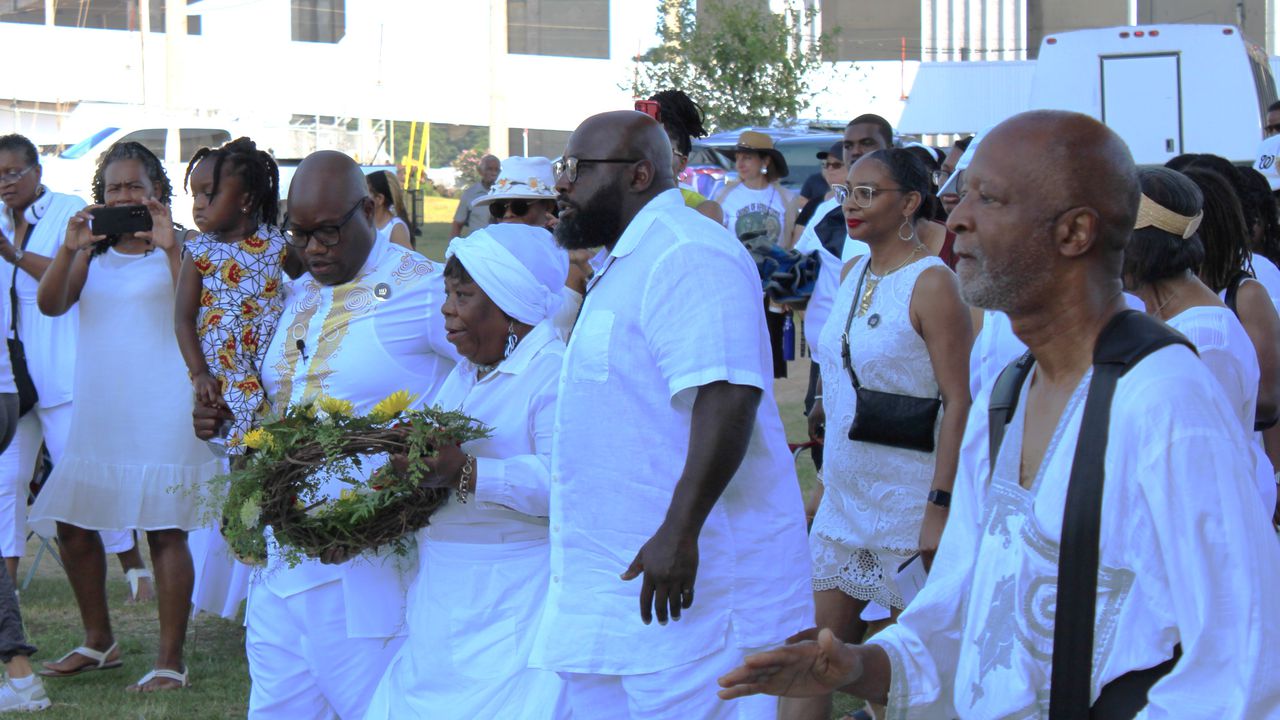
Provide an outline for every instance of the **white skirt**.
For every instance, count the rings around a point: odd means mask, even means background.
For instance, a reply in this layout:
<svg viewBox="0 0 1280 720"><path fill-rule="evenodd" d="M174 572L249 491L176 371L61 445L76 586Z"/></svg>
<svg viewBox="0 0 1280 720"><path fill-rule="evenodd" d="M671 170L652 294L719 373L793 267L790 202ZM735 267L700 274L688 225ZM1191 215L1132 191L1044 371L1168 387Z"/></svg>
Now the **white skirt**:
<svg viewBox="0 0 1280 720"><path fill-rule="evenodd" d="M254 568L239 561L232 554L217 526L190 531L188 542L193 561L194 579L192 602L192 616L202 611L216 614L229 619L237 617L241 603L247 598L249 584Z"/></svg>
<svg viewBox="0 0 1280 720"><path fill-rule="evenodd" d="M506 720L549 720L559 711L563 684L557 673L528 668L528 661L549 583L549 544L547 540L492 544L452 543L431 540L419 546L420 572L409 593L408 637L386 671L371 702L366 720L417 717L448 719L499 718Z"/></svg>
<svg viewBox="0 0 1280 720"><path fill-rule="evenodd" d="M209 524L201 515L208 512L202 507L207 481L221 472L222 461L210 455L210 460L202 464L182 465L116 465L89 460L69 451L56 465L31 509L30 525L59 521L90 530L153 530L172 529L191 530Z"/></svg>

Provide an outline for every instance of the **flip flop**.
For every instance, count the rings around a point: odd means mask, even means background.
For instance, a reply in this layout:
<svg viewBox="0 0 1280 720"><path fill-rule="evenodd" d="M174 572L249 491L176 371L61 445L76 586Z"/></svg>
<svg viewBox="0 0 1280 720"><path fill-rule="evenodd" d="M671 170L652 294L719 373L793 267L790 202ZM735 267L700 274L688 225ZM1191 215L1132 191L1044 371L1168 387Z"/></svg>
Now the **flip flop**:
<svg viewBox="0 0 1280 720"><path fill-rule="evenodd" d="M158 678L173 680L179 683L178 688L164 688L167 690L183 689L189 686L187 670L179 671L168 669L156 668L146 674L133 685L127 688L126 691L142 693L143 692L160 692L164 690L144 690L142 687L152 680Z"/></svg>
<svg viewBox="0 0 1280 720"><path fill-rule="evenodd" d="M108 660L108 656L118 649L118 644L114 642L106 651L97 651L85 646L77 647L60 658L54 663L61 663L78 654L95 662L97 664L85 664L71 671L61 671L53 670L47 662L43 669L38 672L40 676L54 678L75 676L87 672L119 668L123 665L122 660L118 657L113 660Z"/></svg>

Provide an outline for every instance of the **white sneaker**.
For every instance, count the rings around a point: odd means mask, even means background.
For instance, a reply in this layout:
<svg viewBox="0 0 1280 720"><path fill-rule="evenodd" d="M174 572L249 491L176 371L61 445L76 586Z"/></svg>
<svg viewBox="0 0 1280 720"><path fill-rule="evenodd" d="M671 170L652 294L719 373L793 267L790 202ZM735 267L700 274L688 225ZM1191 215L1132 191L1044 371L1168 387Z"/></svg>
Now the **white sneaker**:
<svg viewBox="0 0 1280 720"><path fill-rule="evenodd" d="M51 707L51 702L39 677L34 675L34 682L25 689L20 689L15 686L10 678L5 678L3 685L0 685L0 713L9 712L30 712L43 710Z"/></svg>

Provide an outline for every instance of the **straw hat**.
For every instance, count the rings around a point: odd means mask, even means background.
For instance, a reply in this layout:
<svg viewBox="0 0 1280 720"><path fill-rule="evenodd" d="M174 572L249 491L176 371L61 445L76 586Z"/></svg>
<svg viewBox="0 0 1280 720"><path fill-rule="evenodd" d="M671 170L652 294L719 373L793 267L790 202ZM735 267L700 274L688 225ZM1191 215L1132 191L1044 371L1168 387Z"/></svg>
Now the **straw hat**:
<svg viewBox="0 0 1280 720"><path fill-rule="evenodd" d="M545 157L524 157L514 156L502 161L499 175L487 194L476 199L472 204L472 208L484 206L499 200L556 200L555 180L550 160Z"/></svg>
<svg viewBox="0 0 1280 720"><path fill-rule="evenodd" d="M785 158L774 146L773 139L766 134L755 131L745 131L739 137L735 151L747 150L771 157L773 161L768 176L774 179L784 178L790 173Z"/></svg>

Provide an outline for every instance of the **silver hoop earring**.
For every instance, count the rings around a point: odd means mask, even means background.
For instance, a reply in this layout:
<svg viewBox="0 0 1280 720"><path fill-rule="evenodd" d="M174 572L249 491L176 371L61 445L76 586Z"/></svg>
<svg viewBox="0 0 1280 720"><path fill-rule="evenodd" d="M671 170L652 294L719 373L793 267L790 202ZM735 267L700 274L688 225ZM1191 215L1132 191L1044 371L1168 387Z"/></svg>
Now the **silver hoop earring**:
<svg viewBox="0 0 1280 720"><path fill-rule="evenodd" d="M508 358L513 352L517 345L519 340L514 332L514 323L510 321L509 325L504 352L504 359Z"/></svg>
<svg viewBox="0 0 1280 720"><path fill-rule="evenodd" d="M917 240L916 230L909 220L905 219L898 229L898 239L904 242L911 242ZM909 230L909 234L904 238L901 230L905 225Z"/></svg>

